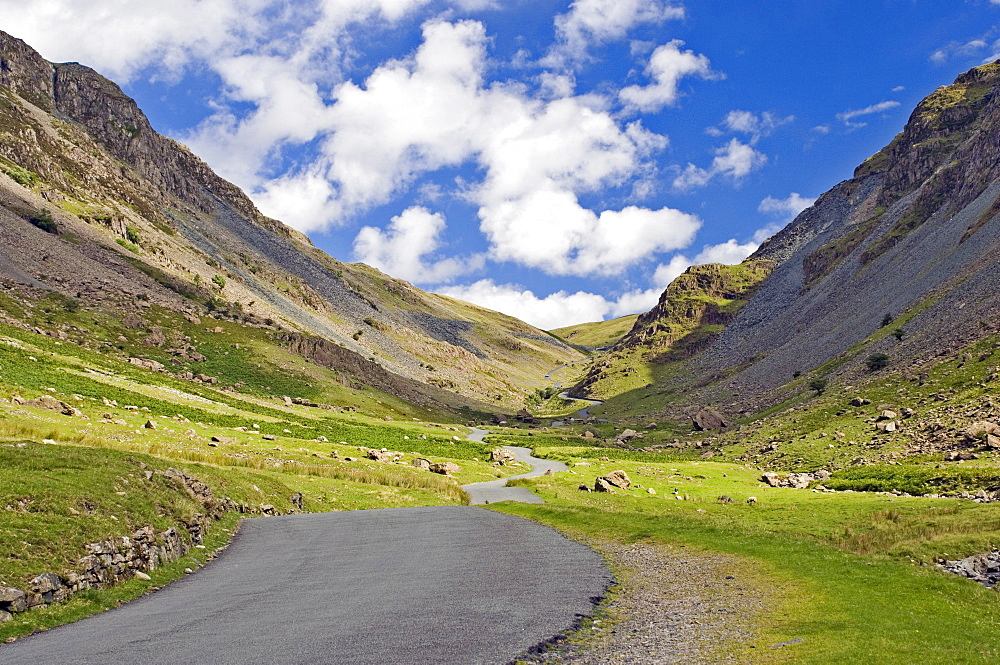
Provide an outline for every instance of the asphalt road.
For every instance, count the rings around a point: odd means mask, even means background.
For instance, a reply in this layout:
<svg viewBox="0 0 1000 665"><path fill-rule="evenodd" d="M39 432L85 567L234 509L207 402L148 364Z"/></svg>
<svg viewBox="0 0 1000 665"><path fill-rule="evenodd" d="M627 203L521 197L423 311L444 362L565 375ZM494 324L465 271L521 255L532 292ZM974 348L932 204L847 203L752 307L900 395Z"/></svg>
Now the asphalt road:
<svg viewBox="0 0 1000 665"><path fill-rule="evenodd" d="M532 470L527 473L494 480L464 485L463 489L470 495L470 502L474 505L481 505L506 501L515 501L525 503L543 503L542 499L525 487L506 487L507 481L512 479L534 477L542 475L550 469L554 472L567 470L567 466L561 462L532 457L530 448L510 446L502 447L513 453L517 461L532 465Z"/></svg>
<svg viewBox="0 0 1000 665"><path fill-rule="evenodd" d="M351 664L502 664L572 625L578 615L592 611L592 598L600 596L611 578L597 553L533 522L473 507L428 507L285 516L246 520L230 548L206 567L150 595L117 609L0 647L0 664L124 665Z"/></svg>

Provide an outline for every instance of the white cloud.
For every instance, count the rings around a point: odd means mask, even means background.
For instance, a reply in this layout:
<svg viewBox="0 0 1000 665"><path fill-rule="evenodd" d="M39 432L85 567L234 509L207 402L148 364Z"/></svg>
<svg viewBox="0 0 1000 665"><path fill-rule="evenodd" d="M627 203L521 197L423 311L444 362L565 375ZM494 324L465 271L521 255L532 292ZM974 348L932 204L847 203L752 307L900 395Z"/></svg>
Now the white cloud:
<svg viewBox="0 0 1000 665"><path fill-rule="evenodd" d="M985 53L995 53L1000 47L1000 41L988 42L983 36L963 42L952 42L934 51L928 58L936 64L942 64L953 58L983 58ZM986 58L987 62L993 57ZM997 1L992 4L1000 4Z"/></svg>
<svg viewBox="0 0 1000 665"><path fill-rule="evenodd" d="M797 192L792 192L789 196L783 199L779 199L768 195L757 207L760 212L778 217L785 221L790 221L805 209L811 206L815 202L815 198L802 197Z"/></svg>
<svg viewBox="0 0 1000 665"><path fill-rule="evenodd" d="M696 217L668 208L652 210L630 206L618 211L607 211L597 214L580 206L572 192L559 190L534 192L519 198L481 207L482 229L491 243L491 258L500 261L510 260L557 275L613 274L656 253L687 247L701 223Z"/></svg>
<svg viewBox="0 0 1000 665"><path fill-rule="evenodd" d="M883 101L860 109L844 111L835 116L850 128L860 128L866 126L867 123L854 121L855 118L884 112L900 106L899 101Z"/></svg>
<svg viewBox="0 0 1000 665"><path fill-rule="evenodd" d="M645 23L659 23L666 20L683 18L686 14L682 7L657 0L575 0L567 13L558 15L555 20L557 43L543 61L544 66L560 68L567 62L572 63L586 59L589 47L625 38L631 29Z"/></svg>
<svg viewBox="0 0 1000 665"><path fill-rule="evenodd" d="M234 47L238 42L251 43L260 38L263 28L261 11L274 0L218 0L211 2L192 0L152 3L145 0L89 0L85 2L69 2L65 0L33 0L29 3L13 0L0 0L0 13L3 17L3 29L29 43L48 59L55 61L78 60L121 82L129 80L137 70L154 62L162 71L175 73L194 59L205 58Z"/></svg>
<svg viewBox="0 0 1000 665"><path fill-rule="evenodd" d="M755 144L762 138L771 134L776 128L794 121L795 117L791 115L780 117L771 112L764 112L759 115L745 110L731 110L718 126L709 128L707 132L714 136L722 136L726 133L741 133L750 136L750 143Z"/></svg>
<svg viewBox="0 0 1000 665"><path fill-rule="evenodd" d="M690 163L674 180L674 188L686 190L704 186L717 177L725 177L737 182L755 170L762 167L767 161L767 156L733 137L726 145L716 150L716 156L708 169L702 168Z"/></svg>
<svg viewBox="0 0 1000 665"><path fill-rule="evenodd" d="M392 219L386 232L375 227L365 226L359 231L354 242L354 252L357 259L394 276L417 283L445 283L457 276L482 268L485 258L477 255L469 259L447 258L434 260L433 255L441 246L440 234L446 227L444 216L422 207L411 207Z"/></svg>
<svg viewBox="0 0 1000 665"><path fill-rule="evenodd" d="M600 295L579 291L575 293L560 291L540 298L531 291L515 285L499 285L486 278L469 285L455 286L436 290L440 293L514 316L544 330L549 330L578 323L603 320L612 309L612 304Z"/></svg>
<svg viewBox="0 0 1000 665"><path fill-rule="evenodd" d="M348 82L336 89L337 102L327 111L316 114L316 125L327 123L331 132L322 143L322 160L306 172L283 179L281 190L260 189L265 200L276 207L266 210L300 228L321 228L314 211L329 210L333 222L386 202L425 172L475 162L485 173L482 182L465 185L463 195L478 207L482 230L491 243L490 258L501 261L513 261L554 274L609 274L661 252L687 247L701 222L696 217L668 208L656 210L628 206L620 210L592 211L580 205L578 195L643 176L646 157L665 146L667 140L634 122L623 127L591 97L563 97L547 101L529 98L523 88L502 85L484 86L486 32L482 24L471 20L456 23L430 22L424 26L424 42L410 60L389 62L377 68L362 85ZM323 177L331 184L327 189L312 184ZM294 206L283 212L277 208L286 200Z"/></svg>
<svg viewBox="0 0 1000 665"><path fill-rule="evenodd" d="M705 55L696 54L691 50L680 51L685 42L678 40L674 40L655 49L646 68L646 73L653 82L647 86L632 85L622 89L619 93L619 98L627 110L646 112L654 112L675 104L679 98L678 84L684 76L697 76L708 79L718 78L722 76L712 70L709 59Z"/></svg>

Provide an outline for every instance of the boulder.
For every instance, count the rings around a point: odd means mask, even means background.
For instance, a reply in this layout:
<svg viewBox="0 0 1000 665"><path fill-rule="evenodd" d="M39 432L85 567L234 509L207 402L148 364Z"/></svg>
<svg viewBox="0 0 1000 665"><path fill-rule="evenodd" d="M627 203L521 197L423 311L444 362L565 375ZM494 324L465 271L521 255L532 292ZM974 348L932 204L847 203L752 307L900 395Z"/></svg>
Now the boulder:
<svg viewBox="0 0 1000 665"><path fill-rule="evenodd" d="M717 411L709 407L703 407L691 416L694 429L701 431L721 430L728 426L728 424L724 417Z"/></svg>
<svg viewBox="0 0 1000 665"><path fill-rule="evenodd" d="M782 487L782 480L778 473L772 472L764 472L762 475L761 480L767 484L772 487Z"/></svg>
<svg viewBox="0 0 1000 665"><path fill-rule="evenodd" d="M989 421L980 421L971 424L963 431L964 435L971 439L980 439L990 435L996 436L1000 435L1000 425Z"/></svg>
<svg viewBox="0 0 1000 665"><path fill-rule="evenodd" d="M889 410L882 410L877 419L879 421L892 421L896 419L898 415L895 411Z"/></svg>
<svg viewBox="0 0 1000 665"><path fill-rule="evenodd" d="M598 478L595 480L594 491L596 492L615 493L614 486L610 483L604 478Z"/></svg>
<svg viewBox="0 0 1000 665"><path fill-rule="evenodd" d="M502 448L499 448L491 451L489 460L492 462L501 465L505 465L515 461L515 454Z"/></svg>
<svg viewBox="0 0 1000 665"><path fill-rule="evenodd" d="M615 444L621 445L626 444L633 439L640 436L638 432L631 429L627 429L617 435L614 440Z"/></svg>
<svg viewBox="0 0 1000 665"><path fill-rule="evenodd" d="M77 415L79 412L74 408L66 403L56 399L48 395L44 395L31 399L24 402L24 406L34 408L38 408L60 412L64 415Z"/></svg>
<svg viewBox="0 0 1000 665"><path fill-rule="evenodd" d="M410 464L414 467L420 469L428 470L432 464L431 461L424 458L414 458Z"/></svg>
<svg viewBox="0 0 1000 665"><path fill-rule="evenodd" d="M384 463L388 463L393 461L392 455L377 449L369 449L366 454L367 458L373 460Z"/></svg>
<svg viewBox="0 0 1000 665"><path fill-rule="evenodd" d="M615 470L605 475L602 479L614 486L625 490L629 489L631 483L627 474L622 470Z"/></svg>
<svg viewBox="0 0 1000 665"><path fill-rule="evenodd" d="M434 473L445 475L451 475L460 471L460 466L452 462L442 462L438 463L433 463L429 466L428 470Z"/></svg>

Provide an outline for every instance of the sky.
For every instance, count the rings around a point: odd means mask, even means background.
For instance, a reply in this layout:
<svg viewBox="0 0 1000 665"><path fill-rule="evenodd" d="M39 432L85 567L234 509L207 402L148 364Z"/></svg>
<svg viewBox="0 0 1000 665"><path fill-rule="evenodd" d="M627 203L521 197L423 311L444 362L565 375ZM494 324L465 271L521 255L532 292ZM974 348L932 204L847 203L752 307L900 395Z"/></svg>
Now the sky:
<svg viewBox="0 0 1000 665"><path fill-rule="evenodd" d="M221 175L243 188L264 213L308 234L314 244L341 261L361 261L418 286L508 313L547 330L651 309L666 285L689 265L711 262L737 263L897 134L920 99L972 67L1000 58L1000 0L788 0L762 3L719 0L253 0L0 0L0 29L24 40L52 62L80 61L120 84L148 115L155 129L187 145Z"/></svg>

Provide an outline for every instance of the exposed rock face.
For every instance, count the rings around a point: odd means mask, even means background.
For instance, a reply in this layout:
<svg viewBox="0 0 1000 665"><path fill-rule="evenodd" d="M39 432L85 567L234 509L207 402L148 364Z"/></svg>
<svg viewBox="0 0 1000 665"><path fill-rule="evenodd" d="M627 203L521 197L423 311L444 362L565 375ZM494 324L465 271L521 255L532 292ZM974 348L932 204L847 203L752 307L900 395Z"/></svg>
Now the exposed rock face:
<svg viewBox="0 0 1000 665"><path fill-rule="evenodd" d="M915 313L905 323L905 334L877 336L870 345L838 365L830 379L868 376L864 358L874 353L887 353L891 368L915 366L1000 330L994 301L1000 278L1000 166L1000 61L976 68L932 93L915 109L899 137L856 169L854 177L832 188L751 256L747 263L768 262L774 267L730 320L690 359L657 355L655 337L632 334L629 339L642 342L648 359L683 363L668 389L678 396L751 410L780 402L779 387L847 351L882 327L886 314ZM669 286L659 307L641 319L647 325L672 307L684 309L680 284Z"/></svg>
<svg viewBox="0 0 1000 665"><path fill-rule="evenodd" d="M712 264L691 267L669 285L654 308L637 319L631 331L614 344L604 359L593 366L583 380L571 389L570 394L576 397L602 393L601 384L611 374L618 372L630 372L628 350L642 349L646 362L664 362L688 357L707 347L719 331L719 327L728 323L773 268L774 261L762 260L735 266Z"/></svg>

